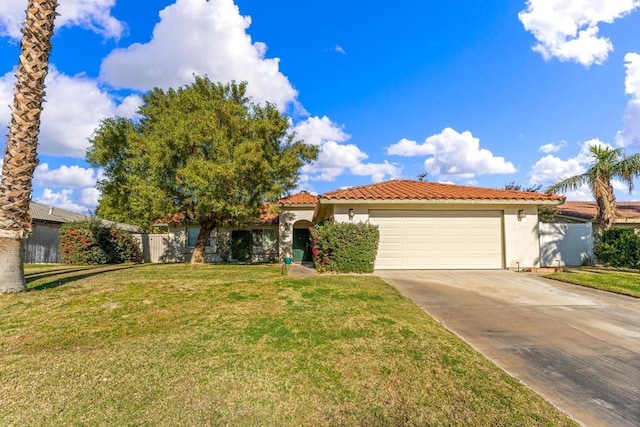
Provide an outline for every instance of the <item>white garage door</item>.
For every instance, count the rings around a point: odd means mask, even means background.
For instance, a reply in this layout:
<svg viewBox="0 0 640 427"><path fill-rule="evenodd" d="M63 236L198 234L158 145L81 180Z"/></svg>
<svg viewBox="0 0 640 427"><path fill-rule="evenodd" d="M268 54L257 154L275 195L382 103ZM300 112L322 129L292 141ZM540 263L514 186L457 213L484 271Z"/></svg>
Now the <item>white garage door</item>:
<svg viewBox="0 0 640 427"><path fill-rule="evenodd" d="M396 211L374 210L369 213L371 223L379 226L380 240L375 268L382 269L498 269L503 267L502 246L502 211Z"/></svg>

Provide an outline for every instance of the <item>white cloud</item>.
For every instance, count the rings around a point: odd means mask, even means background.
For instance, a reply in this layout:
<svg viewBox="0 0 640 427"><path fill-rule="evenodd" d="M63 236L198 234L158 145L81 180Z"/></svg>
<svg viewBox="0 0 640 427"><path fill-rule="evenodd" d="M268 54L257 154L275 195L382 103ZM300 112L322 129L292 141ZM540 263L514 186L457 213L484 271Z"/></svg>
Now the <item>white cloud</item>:
<svg viewBox="0 0 640 427"><path fill-rule="evenodd" d="M78 189L78 188L91 187L95 186L98 178L98 173L93 168L85 168L75 165L68 166L63 165L56 169L50 169L48 163L42 163L36 169L34 175L34 185L45 187L64 187Z"/></svg>
<svg viewBox="0 0 640 427"><path fill-rule="evenodd" d="M78 198L74 198L74 191L71 189L63 189L59 192L55 192L49 188L45 188L41 196L35 198L35 201L41 203L85 214L89 213L94 209L96 205L88 205L82 204Z"/></svg>
<svg viewBox="0 0 640 427"><path fill-rule="evenodd" d="M303 166L302 171L301 182L306 183L310 181L333 181L339 176L346 173L361 176L371 176L373 182L379 182L388 177L397 177L400 173L400 168L388 162L378 163L365 163L368 155L353 144L344 144L350 137L343 129L325 116L323 117L311 117L297 124L294 129L298 137L306 142L320 147L320 152L317 160L311 164Z"/></svg>
<svg viewBox="0 0 640 427"><path fill-rule="evenodd" d="M602 64L613 49L613 44L608 38L599 36L599 23L610 23L640 8L640 0L568 0L560 1L538 0L527 0L527 10L521 11L518 15L526 30L530 31L539 42L532 49L541 54L547 60L554 57L562 61L574 61L588 67L593 64Z"/></svg>
<svg viewBox="0 0 640 427"><path fill-rule="evenodd" d="M57 11L60 15L55 18L55 28L78 26L92 31L105 37L118 39L122 36L126 29L124 24L111 15L111 9L115 6L116 0L66 0L60 1ZM22 24L25 19L26 0L1 0L0 5L0 36L7 36L18 41L21 37L21 31Z"/></svg>
<svg viewBox="0 0 640 427"><path fill-rule="evenodd" d="M538 160L533 166L529 174L530 179L529 181L531 185L536 185L540 184L544 186L550 186L563 179L573 176L581 174L585 172L585 168L581 162L576 158L572 158L564 160L549 154Z"/></svg>
<svg viewBox="0 0 640 427"><path fill-rule="evenodd" d="M341 142L345 142L351 137L344 132L343 128L335 124L326 116L320 117L314 116L296 124L294 128L297 138L303 140L305 143L320 146L328 141Z"/></svg>
<svg viewBox="0 0 640 427"><path fill-rule="evenodd" d="M418 144L416 141L403 138L401 140L387 148L387 155L410 156L421 156L433 154L432 147L426 144Z"/></svg>
<svg viewBox="0 0 640 427"><path fill-rule="evenodd" d="M627 106L625 115L623 119L624 129L618 132L616 139L618 146L640 148L640 54L636 53L626 53L625 58L626 75L625 82L625 93L632 97Z"/></svg>
<svg viewBox="0 0 640 427"><path fill-rule="evenodd" d="M625 93L633 96L640 99L640 54L632 52L626 54L624 58L626 70L625 89Z"/></svg>
<svg viewBox="0 0 640 427"><path fill-rule="evenodd" d="M403 139L387 148L387 154L391 155L412 156L431 156L425 160L425 169L429 174L440 176L444 179L470 179L483 174L509 174L517 172L515 166L501 157L495 156L488 150L480 147L480 141L468 131L460 133L451 128L445 128L441 133L428 137L423 144L419 144L414 141Z"/></svg>
<svg viewBox="0 0 640 427"><path fill-rule="evenodd" d="M126 48L115 50L104 59L101 68L101 78L117 88L126 88L145 91L157 86L162 88L175 87L191 83L194 75L207 75L211 80L223 82L236 81L247 81L249 94L258 102L270 101L283 110L290 103L296 103L297 93L288 80L279 70L279 58L266 58L266 44L252 41L247 31L251 23L250 17L244 17L232 0L178 0L160 12L160 22L154 27L152 40L144 44L136 43Z"/></svg>
<svg viewBox="0 0 640 427"><path fill-rule="evenodd" d="M334 49L335 51L336 52L341 54L346 55L346 51L345 50L342 46L338 45L336 45Z"/></svg>
<svg viewBox="0 0 640 427"><path fill-rule="evenodd" d="M558 143L550 143L543 145L539 147L539 151L544 153L547 154L560 151L560 150L566 146L566 141L562 141Z"/></svg>
<svg viewBox="0 0 640 427"><path fill-rule="evenodd" d="M80 195L78 196L77 201L80 205L87 207L89 210L94 211L98 204L100 196L100 193L98 189L94 187L88 187L90 188L85 188L80 191Z"/></svg>
<svg viewBox="0 0 640 427"><path fill-rule="evenodd" d="M544 189L564 179L582 174L586 171L592 161L589 150L591 146L601 146L611 148L611 145L597 139L593 139L580 144L580 150L576 156L564 160L550 154L543 157L534 164L529 172L529 185L542 185ZM585 185L575 190L564 193L568 200L592 200L593 198L589 187ZM621 188L622 183L614 180L612 184L617 191Z"/></svg>
<svg viewBox="0 0 640 427"><path fill-rule="evenodd" d="M126 117L131 117L140 104L142 99L135 95L127 97L118 104L114 98L107 92L99 87L96 81L83 75L79 75L71 77L61 73L52 66L46 80L47 88L46 100L41 117L41 126L39 140L39 153L84 158L89 139L102 119L118 115ZM14 72L9 72L0 78L0 105L10 105L13 101L13 89L15 82ZM0 110L0 127L7 128L10 118L10 108Z"/></svg>

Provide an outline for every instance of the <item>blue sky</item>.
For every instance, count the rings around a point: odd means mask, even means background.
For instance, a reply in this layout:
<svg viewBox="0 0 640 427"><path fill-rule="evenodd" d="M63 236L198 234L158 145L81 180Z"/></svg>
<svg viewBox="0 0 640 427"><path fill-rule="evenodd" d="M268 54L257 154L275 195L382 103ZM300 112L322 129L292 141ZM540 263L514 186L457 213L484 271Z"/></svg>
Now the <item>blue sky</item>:
<svg viewBox="0 0 640 427"><path fill-rule="evenodd" d="M337 1L162 0L146 1L104 0L61 0L39 146L40 162L34 181L34 200L78 211L93 210L99 197L94 183L101 175L83 160L89 137L102 118L118 115L134 117L142 93L155 86L166 88L190 83L193 74L205 74L217 81L246 80L256 102L271 101L290 117L299 137L322 148L318 161L303 168L299 188L318 193L395 178L415 178L425 170L432 181L500 188L512 181L525 185L549 185L560 179L583 172L588 165L587 148L594 143L623 147L628 155L640 151L640 0L539 0L521 1L475 0L440 2L398 0L392 3L373 0L365 3ZM11 104L20 33L26 0L3 0L0 6L0 105ZM630 194L616 182L618 200L639 200L638 191ZM589 199L587 189L567 194L571 200ZM0 111L0 126L6 129L11 111Z"/></svg>

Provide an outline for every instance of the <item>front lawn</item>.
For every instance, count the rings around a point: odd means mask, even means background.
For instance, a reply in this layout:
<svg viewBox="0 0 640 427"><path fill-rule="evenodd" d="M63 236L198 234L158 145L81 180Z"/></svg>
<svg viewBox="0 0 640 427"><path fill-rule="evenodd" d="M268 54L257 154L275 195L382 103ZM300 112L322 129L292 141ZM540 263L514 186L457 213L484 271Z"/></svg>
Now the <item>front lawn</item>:
<svg viewBox="0 0 640 427"><path fill-rule="evenodd" d="M622 294L636 297L640 297L640 272L636 272L627 270L623 271L594 267L568 268L564 272L551 274L546 277L570 283Z"/></svg>
<svg viewBox="0 0 640 427"><path fill-rule="evenodd" d="M0 296L0 425L369 425L575 425L570 419L466 345L380 279L373 276L339 276L299 277L281 276L279 266L128 265L109 267L29 267L26 271L31 292Z"/></svg>

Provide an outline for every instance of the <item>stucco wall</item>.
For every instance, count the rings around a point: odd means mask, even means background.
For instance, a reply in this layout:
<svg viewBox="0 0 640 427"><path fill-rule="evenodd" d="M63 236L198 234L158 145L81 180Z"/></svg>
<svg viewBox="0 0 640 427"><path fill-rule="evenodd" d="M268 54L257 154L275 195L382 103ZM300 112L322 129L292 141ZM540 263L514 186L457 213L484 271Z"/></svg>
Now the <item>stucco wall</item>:
<svg viewBox="0 0 640 427"><path fill-rule="evenodd" d="M305 221L305 224L312 223L314 214L314 208L295 209L290 208L281 210L279 217L279 255L280 259L284 259L285 256L293 256L293 230L295 225L301 221Z"/></svg>
<svg viewBox="0 0 640 427"><path fill-rule="evenodd" d="M515 270L519 268L540 267L540 253L537 206L509 206L504 209L503 223L504 234L505 263L507 268ZM524 210L526 217L518 220L518 210Z"/></svg>

